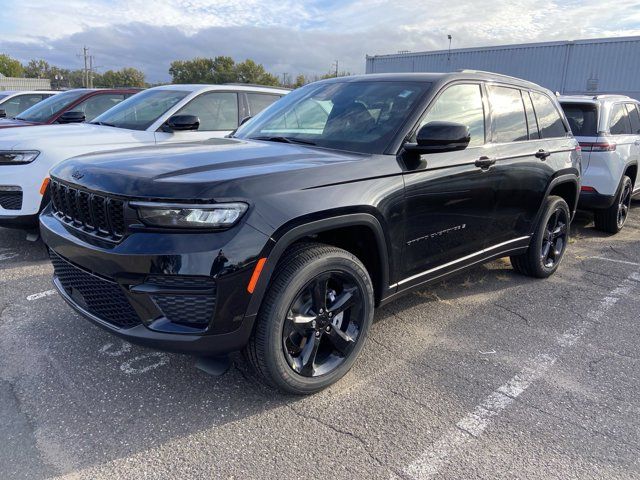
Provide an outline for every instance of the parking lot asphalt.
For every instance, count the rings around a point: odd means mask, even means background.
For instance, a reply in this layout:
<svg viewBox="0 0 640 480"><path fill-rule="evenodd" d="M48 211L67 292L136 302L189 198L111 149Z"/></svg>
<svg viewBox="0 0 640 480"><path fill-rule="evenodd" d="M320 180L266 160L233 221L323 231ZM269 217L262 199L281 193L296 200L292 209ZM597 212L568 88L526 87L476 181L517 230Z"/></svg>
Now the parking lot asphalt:
<svg viewBox="0 0 640 480"><path fill-rule="evenodd" d="M292 478L536 478L640 478L640 208L637 202L625 230L615 237L596 232L588 215L580 215L573 225L573 240L557 275L545 281L516 275L506 260L496 261L410 295L380 309L361 358L342 381L321 393L305 398L286 396L260 386L239 354L228 374L214 378L196 369L192 358L149 350L127 344L85 321L51 291L51 268L42 243L25 242L22 232L0 229L0 439L0 478L108 478Z"/></svg>

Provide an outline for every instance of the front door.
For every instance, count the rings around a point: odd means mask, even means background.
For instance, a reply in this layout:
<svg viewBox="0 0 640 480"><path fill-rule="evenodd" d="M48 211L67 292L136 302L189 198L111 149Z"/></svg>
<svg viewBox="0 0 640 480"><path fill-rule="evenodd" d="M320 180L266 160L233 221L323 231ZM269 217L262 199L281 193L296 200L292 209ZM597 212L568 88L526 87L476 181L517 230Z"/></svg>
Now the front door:
<svg viewBox="0 0 640 480"><path fill-rule="evenodd" d="M239 120L239 111L238 94L234 92L206 92L196 97L178 111L174 115L196 115L200 121L200 125L197 131L182 131L166 132L160 131L156 132L156 139L157 143L193 142L206 140L212 138L221 138L237 128Z"/></svg>
<svg viewBox="0 0 640 480"><path fill-rule="evenodd" d="M419 283L449 269L466 257L480 252L484 248L486 235L492 219L495 201L496 178L492 170L491 162L495 155L494 147L487 143L485 109L481 85L477 83L459 83L447 87L437 96L421 121L418 128L432 121L446 121L464 124L470 128L471 140L466 150L422 155L420 166L404 173L406 198L405 218L406 222L403 261L403 279L400 283L401 287Z"/></svg>

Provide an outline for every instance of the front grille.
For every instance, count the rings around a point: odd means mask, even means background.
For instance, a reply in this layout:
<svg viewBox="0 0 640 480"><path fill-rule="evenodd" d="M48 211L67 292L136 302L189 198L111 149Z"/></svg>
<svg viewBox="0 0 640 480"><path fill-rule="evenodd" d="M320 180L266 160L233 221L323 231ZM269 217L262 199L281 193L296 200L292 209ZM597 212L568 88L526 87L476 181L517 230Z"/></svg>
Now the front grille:
<svg viewBox="0 0 640 480"><path fill-rule="evenodd" d="M22 208L23 196L23 191L0 191L0 207L1 207L7 210L19 210Z"/></svg>
<svg viewBox="0 0 640 480"><path fill-rule="evenodd" d="M216 285L214 280L206 277L171 276L153 275L147 278L147 283L168 288L185 289L185 294L158 294L152 295L152 299L168 320L175 323L198 327L203 327L209 324L213 316L216 303ZM201 290L200 294L187 292L189 288Z"/></svg>
<svg viewBox="0 0 640 480"><path fill-rule="evenodd" d="M120 240L126 232L124 212L125 205L123 201L104 195L94 193L81 189L69 186L57 181L51 181L50 187L53 210L61 220L85 231L112 240Z"/></svg>
<svg viewBox="0 0 640 480"><path fill-rule="evenodd" d="M128 301L119 285L114 282L96 276L68 262L51 250L50 255L54 268L55 275L68 295L78 302L77 292L81 297L84 309L102 320L120 328L130 328L141 323L140 319Z"/></svg>

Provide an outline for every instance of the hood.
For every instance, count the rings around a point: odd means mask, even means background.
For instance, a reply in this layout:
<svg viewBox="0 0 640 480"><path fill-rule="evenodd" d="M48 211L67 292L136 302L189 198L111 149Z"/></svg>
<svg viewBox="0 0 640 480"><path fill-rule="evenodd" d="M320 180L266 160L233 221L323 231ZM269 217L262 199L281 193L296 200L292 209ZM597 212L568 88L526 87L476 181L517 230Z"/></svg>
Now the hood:
<svg viewBox="0 0 640 480"><path fill-rule="evenodd" d="M292 144L232 139L213 139L203 142L137 148L85 155L67 160L54 167L51 172L52 177L96 191L132 197L158 199L210 200L220 196L229 197L253 196L262 191L277 188L311 188L322 185L345 182L352 178L362 178L363 172L360 161L371 156Z"/></svg>
<svg viewBox="0 0 640 480"><path fill-rule="evenodd" d="M51 147L72 148L72 147L113 145L114 149L123 144L138 142L137 138L143 135L151 135L153 133L82 123L74 124L38 125L33 128L7 131L0 130L0 149L44 149Z"/></svg>
<svg viewBox="0 0 640 480"><path fill-rule="evenodd" d="M0 129L8 128L39 125L39 124L11 118L0 118Z"/></svg>

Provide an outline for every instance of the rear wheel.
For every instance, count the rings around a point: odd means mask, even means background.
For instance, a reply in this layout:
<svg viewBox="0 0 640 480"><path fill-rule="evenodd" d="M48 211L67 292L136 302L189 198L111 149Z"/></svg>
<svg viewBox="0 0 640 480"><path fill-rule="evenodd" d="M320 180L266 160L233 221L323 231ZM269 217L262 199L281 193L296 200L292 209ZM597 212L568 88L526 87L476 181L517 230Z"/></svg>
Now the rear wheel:
<svg viewBox="0 0 640 480"><path fill-rule="evenodd" d="M631 179L627 176L623 176L618 194L612 206L607 209L594 211L594 217L595 229L614 234L619 232L623 227L627 220L631 204L633 189L633 185Z"/></svg>
<svg viewBox="0 0 640 480"><path fill-rule="evenodd" d="M302 244L293 247L282 259L267 293L257 319L255 331L245 351L246 356L264 382L289 393L300 394L314 393L336 382L351 368L363 346L365 338L372 321L374 305L372 283L366 270L358 258L344 250L320 244Z"/></svg>
<svg viewBox="0 0 640 480"><path fill-rule="evenodd" d="M555 272L560 264L569 241L570 225L570 210L565 200L557 196L551 196L547 198L546 205L528 249L524 254L510 257L512 265L516 271L525 275L540 278L547 278Z"/></svg>

